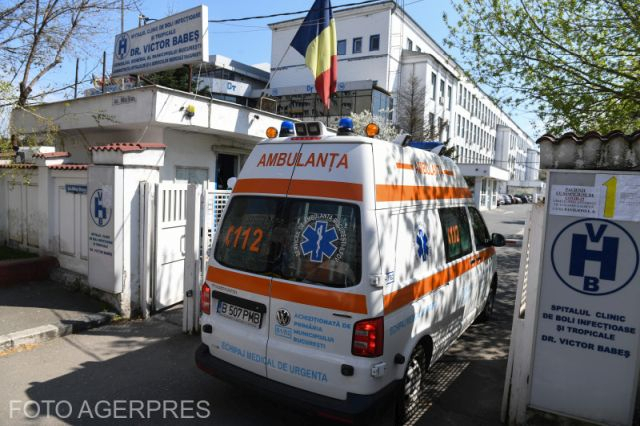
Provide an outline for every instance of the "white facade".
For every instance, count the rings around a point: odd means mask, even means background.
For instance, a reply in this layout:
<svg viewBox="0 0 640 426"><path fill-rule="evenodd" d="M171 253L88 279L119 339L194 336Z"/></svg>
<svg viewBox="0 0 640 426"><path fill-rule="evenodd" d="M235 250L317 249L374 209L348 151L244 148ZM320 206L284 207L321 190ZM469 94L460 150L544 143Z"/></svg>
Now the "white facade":
<svg viewBox="0 0 640 426"><path fill-rule="evenodd" d="M334 11L338 43L338 92L345 89L352 81L371 81L373 85L390 93L395 100L394 120L397 124L397 104L398 94L414 74L425 89L425 124L433 124L442 140L448 140L456 150L458 164L489 164L509 170L509 180L524 180L527 166L527 150L536 148L532 139L513 122L508 115L495 105L481 89L467 79L461 67L408 15L393 1ZM272 68L271 93L275 96L286 93L311 93L315 91L313 79L304 62L304 58L288 46L303 20L297 19L272 24ZM496 153L500 126L509 130L504 152ZM529 167L538 167L529 163Z"/></svg>
<svg viewBox="0 0 640 426"><path fill-rule="evenodd" d="M43 135L52 124L59 130L53 133L57 150L69 152L73 163L88 163L92 160L87 147L118 142L149 142L164 143L167 147L163 165L160 169L160 181L174 181L209 182L221 189L226 189L226 179L237 173L256 142L265 137L266 129L271 126L278 127L284 118L266 112L244 107L233 103L211 99L157 86L150 86L126 91L46 104L35 107L38 115L15 109L12 114L12 125L23 135ZM192 117L187 116L186 109L190 105L196 110ZM50 123L37 117L50 117ZM227 170L220 170L223 162Z"/></svg>

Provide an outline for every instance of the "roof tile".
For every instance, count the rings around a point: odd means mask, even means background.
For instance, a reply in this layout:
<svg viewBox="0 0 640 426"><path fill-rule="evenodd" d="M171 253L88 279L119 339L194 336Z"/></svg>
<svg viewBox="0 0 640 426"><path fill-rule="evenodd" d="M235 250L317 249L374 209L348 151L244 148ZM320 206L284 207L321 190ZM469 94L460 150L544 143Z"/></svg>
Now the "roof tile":
<svg viewBox="0 0 640 426"><path fill-rule="evenodd" d="M155 143L148 142L144 143L114 143L106 145L93 146L88 149L91 151L101 151L128 152L141 152L148 149L166 149L166 145L161 143Z"/></svg>
<svg viewBox="0 0 640 426"><path fill-rule="evenodd" d="M535 142L540 144L541 164L541 169L575 169L598 170L640 170L640 130L627 135L617 129L604 135L594 131L588 132L581 136L571 132L566 133L558 137L546 133Z"/></svg>
<svg viewBox="0 0 640 426"><path fill-rule="evenodd" d="M12 163L10 164L0 164L0 168L7 168L12 169L10 168L19 169L36 169L38 166L34 164L30 163Z"/></svg>
<svg viewBox="0 0 640 426"><path fill-rule="evenodd" d="M47 152L41 153L43 152L35 153L33 154L33 158L53 159L58 158L64 158L69 157L72 155L68 152L60 151L56 152Z"/></svg>
<svg viewBox="0 0 640 426"><path fill-rule="evenodd" d="M69 163L67 164L63 164L50 166L47 168L54 170L63 170L67 171L82 170L87 170L89 165L85 164L79 164Z"/></svg>

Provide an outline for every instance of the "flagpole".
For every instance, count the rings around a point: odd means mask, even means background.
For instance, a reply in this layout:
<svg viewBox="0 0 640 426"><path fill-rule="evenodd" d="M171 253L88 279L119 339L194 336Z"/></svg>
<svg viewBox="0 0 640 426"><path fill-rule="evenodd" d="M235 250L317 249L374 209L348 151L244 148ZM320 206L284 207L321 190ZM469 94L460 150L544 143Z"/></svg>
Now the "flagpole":
<svg viewBox="0 0 640 426"><path fill-rule="evenodd" d="M325 123L326 127L329 127L329 122L328 117L329 119L330 103L330 97L329 100L329 108L325 107Z"/></svg>

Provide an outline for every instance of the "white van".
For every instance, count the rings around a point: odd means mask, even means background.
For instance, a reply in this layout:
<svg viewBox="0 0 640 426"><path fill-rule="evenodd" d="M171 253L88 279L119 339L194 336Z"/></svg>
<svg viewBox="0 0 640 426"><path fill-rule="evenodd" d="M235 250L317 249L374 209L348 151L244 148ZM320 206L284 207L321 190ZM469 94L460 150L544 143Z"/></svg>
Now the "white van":
<svg viewBox="0 0 640 426"><path fill-rule="evenodd" d="M388 401L395 401L401 421L413 410L427 370L476 318L491 315L497 286L495 247L505 243L500 234L490 235L480 214L472 205L472 195L454 161L424 150L351 134L348 121L334 136L320 123L284 124L279 137L260 142L249 156L238 178L218 231L201 296L202 344L196 352L197 367L219 378L265 391L268 395L328 418L360 423Z"/></svg>

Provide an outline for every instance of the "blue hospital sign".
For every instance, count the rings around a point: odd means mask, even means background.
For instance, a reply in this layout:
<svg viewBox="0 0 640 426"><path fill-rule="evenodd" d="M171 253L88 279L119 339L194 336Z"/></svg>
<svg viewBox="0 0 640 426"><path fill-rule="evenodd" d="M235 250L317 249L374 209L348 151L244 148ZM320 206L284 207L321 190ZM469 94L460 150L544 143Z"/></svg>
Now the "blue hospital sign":
<svg viewBox="0 0 640 426"><path fill-rule="evenodd" d="M559 232L552 245L551 254L553 270L560 280L571 289L583 294L599 296L614 293L626 286L633 278L637 272L639 260L638 247L630 233L614 222L600 219L582 219L569 224Z"/></svg>
<svg viewBox="0 0 640 426"><path fill-rule="evenodd" d="M91 217L93 221L97 226L102 227L106 226L109 222L111 218L112 213L112 209L106 206L103 199L103 189L98 189L92 194L89 207Z"/></svg>
<svg viewBox="0 0 640 426"><path fill-rule="evenodd" d="M117 36L115 44L115 55L118 60L123 60L127 57L129 44L129 36L126 32Z"/></svg>

